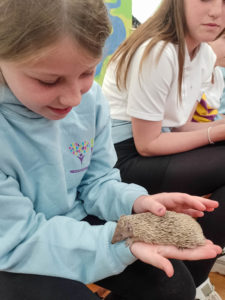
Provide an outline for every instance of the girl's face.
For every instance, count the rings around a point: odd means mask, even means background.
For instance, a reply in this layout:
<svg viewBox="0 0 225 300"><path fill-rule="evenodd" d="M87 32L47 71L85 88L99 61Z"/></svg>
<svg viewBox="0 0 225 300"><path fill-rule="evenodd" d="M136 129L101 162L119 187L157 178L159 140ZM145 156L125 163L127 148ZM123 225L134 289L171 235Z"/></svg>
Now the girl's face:
<svg viewBox="0 0 225 300"><path fill-rule="evenodd" d="M208 42L213 41L224 28L225 26L225 0L184 0L185 13L188 32L186 35L186 42L190 53L202 42Z"/></svg>
<svg viewBox="0 0 225 300"><path fill-rule="evenodd" d="M100 60L92 57L82 48L78 46L69 38L65 38L56 43L46 54L35 60L22 64L0 61L0 67L5 80L13 93L24 106L46 118L52 120L58 120L64 118L70 111L73 107L79 105L82 95L88 91L91 87L94 79L95 69Z"/></svg>

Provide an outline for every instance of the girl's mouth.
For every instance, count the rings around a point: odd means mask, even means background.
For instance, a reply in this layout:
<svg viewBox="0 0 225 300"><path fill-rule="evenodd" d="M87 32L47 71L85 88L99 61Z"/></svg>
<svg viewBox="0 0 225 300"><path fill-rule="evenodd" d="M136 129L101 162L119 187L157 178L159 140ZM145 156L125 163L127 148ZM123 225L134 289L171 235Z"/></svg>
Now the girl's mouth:
<svg viewBox="0 0 225 300"><path fill-rule="evenodd" d="M60 115L64 115L67 114L71 111L72 107L65 108L61 109L59 108L47 107L56 114Z"/></svg>
<svg viewBox="0 0 225 300"><path fill-rule="evenodd" d="M215 28L219 27L219 25L215 23L208 23L203 25L214 28L217 27Z"/></svg>

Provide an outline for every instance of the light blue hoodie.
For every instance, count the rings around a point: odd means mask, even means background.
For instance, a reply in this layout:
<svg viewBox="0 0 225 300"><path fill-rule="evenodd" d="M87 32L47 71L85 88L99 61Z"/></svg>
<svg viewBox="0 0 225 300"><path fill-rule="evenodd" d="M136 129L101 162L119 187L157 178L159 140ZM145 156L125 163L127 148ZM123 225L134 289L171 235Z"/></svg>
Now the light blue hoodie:
<svg viewBox="0 0 225 300"><path fill-rule="evenodd" d="M90 91L83 96L80 105L76 107L62 120L54 121L46 119L24 107L6 87L1 87L0 92L0 270L12 272L48 275L73 279L86 283L94 282L108 276L122 272L127 265L135 261L129 249L123 242L112 245L111 241L116 225L115 221L123 214L130 214L135 200L139 195L148 194L145 189L137 185L121 183L119 171L112 168L117 160L111 139L109 110L107 103L103 97L99 86L95 82ZM87 215L94 215L109 222L99 226L90 226L87 222L81 221Z"/></svg>

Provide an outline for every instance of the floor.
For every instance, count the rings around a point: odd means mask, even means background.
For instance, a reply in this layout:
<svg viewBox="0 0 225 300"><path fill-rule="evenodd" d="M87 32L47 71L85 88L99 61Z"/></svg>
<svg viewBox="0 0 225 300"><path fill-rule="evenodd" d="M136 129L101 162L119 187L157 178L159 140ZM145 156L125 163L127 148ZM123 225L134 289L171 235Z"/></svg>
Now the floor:
<svg viewBox="0 0 225 300"><path fill-rule="evenodd" d="M225 276L217 273L210 273L210 279L212 283L215 287L216 290L222 299L225 300ZM109 292L109 291L106 290L101 288L96 285L92 284L91 284L87 286L95 293L95 292L98 293L99 296L103 298L107 296Z"/></svg>
<svg viewBox="0 0 225 300"><path fill-rule="evenodd" d="M98 286L94 284L89 284L88 287L93 293L97 293L99 297L103 298L103 299L111 292Z"/></svg>
<svg viewBox="0 0 225 300"><path fill-rule="evenodd" d="M217 273L210 273L210 279L213 285L214 285L216 290L222 299L225 300L225 276L223 275L221 275Z"/></svg>

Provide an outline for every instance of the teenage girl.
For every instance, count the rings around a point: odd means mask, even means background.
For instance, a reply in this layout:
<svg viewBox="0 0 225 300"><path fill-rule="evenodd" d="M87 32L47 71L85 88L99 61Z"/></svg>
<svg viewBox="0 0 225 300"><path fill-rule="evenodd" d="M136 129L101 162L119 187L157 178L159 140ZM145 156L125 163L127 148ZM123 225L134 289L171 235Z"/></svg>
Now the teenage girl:
<svg viewBox="0 0 225 300"><path fill-rule="evenodd" d="M118 157L117 167L121 170L122 181L139 183L151 193L179 191L192 194L203 195L212 193L211 198L220 202L220 208L213 214L208 214L199 221L204 229L206 236L221 246L225 246L225 228L224 224L225 208L225 137L225 119L210 123L197 123L191 122L196 106L203 93L212 82L212 75L215 63L218 58L208 44L219 36L225 28L225 0L163 0L154 15L136 29L131 35L118 49L113 56L107 70L103 84L103 91L110 104L112 123L112 132ZM189 270L193 276L196 286L201 285L207 278L214 261L214 259L187 264Z"/></svg>

